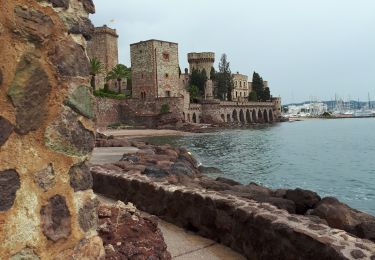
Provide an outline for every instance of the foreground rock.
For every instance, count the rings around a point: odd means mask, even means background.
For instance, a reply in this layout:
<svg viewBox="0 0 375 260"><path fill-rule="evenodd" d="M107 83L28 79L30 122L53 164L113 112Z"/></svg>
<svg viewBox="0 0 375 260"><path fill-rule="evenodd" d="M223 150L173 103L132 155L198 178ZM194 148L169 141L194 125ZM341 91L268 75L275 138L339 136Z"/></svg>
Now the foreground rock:
<svg viewBox="0 0 375 260"><path fill-rule="evenodd" d="M172 258L168 251L161 232L158 228L156 219L141 217L136 208L131 204L126 205L120 201L112 206L102 204L99 208L99 234L103 240L105 247L106 255L106 259L155 259L168 260Z"/></svg>
<svg viewBox="0 0 375 260"><path fill-rule="evenodd" d="M93 98L89 86L89 61L85 50L88 31L70 30L69 20L84 21L89 24L89 8L84 7L83 2L93 1L67 0L0 0L0 202L0 259L104 259L104 249L101 238L97 236L97 206L95 196L92 191L92 182L89 169L82 169L95 144L95 126L93 120Z"/></svg>

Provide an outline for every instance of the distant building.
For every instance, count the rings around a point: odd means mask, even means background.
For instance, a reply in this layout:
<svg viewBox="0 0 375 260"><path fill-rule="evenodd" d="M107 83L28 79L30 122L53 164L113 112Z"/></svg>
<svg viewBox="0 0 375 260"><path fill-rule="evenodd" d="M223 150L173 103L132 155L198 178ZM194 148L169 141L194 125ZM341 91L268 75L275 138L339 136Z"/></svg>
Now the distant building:
<svg viewBox="0 0 375 260"><path fill-rule="evenodd" d="M178 51L178 43L156 40L149 40L136 43L130 45L131 51L132 83L132 94L133 98L148 99L166 97L179 97L181 93L181 88L179 64Z"/></svg>
<svg viewBox="0 0 375 260"><path fill-rule="evenodd" d="M99 59L103 66L104 71L101 75L97 75L96 79L98 88L104 88L106 74L114 68L118 63L118 37L116 30L108 27L105 24L104 26L95 28L92 38L89 42L88 40L87 52L90 59L95 58ZM111 83L112 87L114 88L114 83Z"/></svg>
<svg viewBox="0 0 375 260"><path fill-rule="evenodd" d="M248 77L247 75L239 74L239 72L235 73L237 74L233 74L233 77L234 87L232 91L232 100L235 101L243 101L247 100L248 97L250 92L249 91Z"/></svg>

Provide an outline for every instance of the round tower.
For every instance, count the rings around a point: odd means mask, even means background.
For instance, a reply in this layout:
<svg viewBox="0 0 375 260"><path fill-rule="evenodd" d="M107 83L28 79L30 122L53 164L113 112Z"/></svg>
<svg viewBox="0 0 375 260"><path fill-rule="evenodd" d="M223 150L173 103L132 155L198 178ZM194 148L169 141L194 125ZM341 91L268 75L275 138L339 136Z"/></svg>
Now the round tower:
<svg viewBox="0 0 375 260"><path fill-rule="evenodd" d="M190 72L194 69L200 70L201 72L204 68L207 74L207 78L210 79L210 75L211 69L214 65L215 59L215 53L211 52L203 52L201 53L188 53L188 60L190 68Z"/></svg>

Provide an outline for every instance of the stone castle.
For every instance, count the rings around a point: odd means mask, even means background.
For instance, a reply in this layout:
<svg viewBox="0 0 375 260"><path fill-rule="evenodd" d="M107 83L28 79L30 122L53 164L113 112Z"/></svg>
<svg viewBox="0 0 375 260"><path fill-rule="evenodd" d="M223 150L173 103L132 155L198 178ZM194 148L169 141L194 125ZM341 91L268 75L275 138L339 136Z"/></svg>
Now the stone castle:
<svg viewBox="0 0 375 260"><path fill-rule="evenodd" d="M132 98L122 101L115 110L121 114L116 119L123 122L144 123L152 127L162 122L175 122L179 121L193 123L234 124L242 125L260 123L271 123L279 120L281 113L281 98L274 98L268 102L247 102L247 97L251 91L251 83L246 75L242 75L238 73L233 75L234 83L234 88L232 92L233 101L222 101L214 99L215 86L210 77L210 73L215 61L215 53L210 52L196 53L191 53L187 55L190 71L186 69L182 74L179 64L178 44L171 42L152 39L135 43L130 45L132 76ZM98 56L107 65L113 65L118 62L117 48L117 35L115 31L107 27L99 27L89 48L89 54ZM186 89L189 83L190 74L193 69L206 71L208 80L205 87L204 100L197 104L190 102L190 96ZM167 107L169 112L162 112L162 107ZM105 118L105 123L116 123Z"/></svg>

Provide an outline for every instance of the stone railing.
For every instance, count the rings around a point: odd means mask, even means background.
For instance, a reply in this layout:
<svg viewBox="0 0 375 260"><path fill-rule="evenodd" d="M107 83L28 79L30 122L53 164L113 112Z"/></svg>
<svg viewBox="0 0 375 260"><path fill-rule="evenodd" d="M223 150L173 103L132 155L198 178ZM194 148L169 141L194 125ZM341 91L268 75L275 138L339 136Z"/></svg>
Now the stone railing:
<svg viewBox="0 0 375 260"><path fill-rule="evenodd" d="M197 104L191 103L189 106L189 110L192 110L201 111L201 104Z"/></svg>
<svg viewBox="0 0 375 260"><path fill-rule="evenodd" d="M182 186L172 185L165 182L154 182L144 175L96 166L91 169L94 180L94 191L103 194L108 197L134 203L139 209L158 216L167 221L205 236L228 246L244 255L249 259L343 259L375 259L375 246L371 241L359 239L341 230L331 228L308 217L290 214L286 210L281 210L267 203L259 203L255 201L204 189L189 188Z"/></svg>
<svg viewBox="0 0 375 260"><path fill-rule="evenodd" d="M231 101L221 101L220 104L222 106L229 106L233 107L236 106L246 106L261 107L259 106L266 107L273 107L274 105L274 103L272 102L252 102L244 101L246 102L238 101L239 102Z"/></svg>

